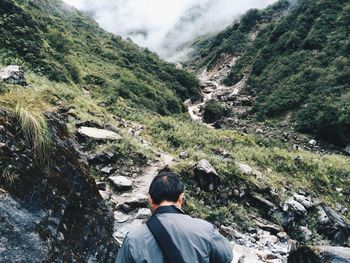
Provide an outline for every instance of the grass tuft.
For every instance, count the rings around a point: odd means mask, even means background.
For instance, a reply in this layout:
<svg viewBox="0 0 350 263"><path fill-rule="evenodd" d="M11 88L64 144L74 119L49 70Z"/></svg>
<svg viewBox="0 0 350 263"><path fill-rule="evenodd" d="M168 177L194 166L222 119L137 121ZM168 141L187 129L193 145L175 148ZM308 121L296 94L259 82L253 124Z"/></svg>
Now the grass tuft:
<svg viewBox="0 0 350 263"><path fill-rule="evenodd" d="M45 102L45 98L38 93L32 90L14 90L13 92L7 93L0 96L0 105L14 113L19 122L24 136L27 143L32 149L36 160L40 163L48 159L48 155L51 142L51 138L49 128L47 121L47 117L44 113L50 110L49 105Z"/></svg>

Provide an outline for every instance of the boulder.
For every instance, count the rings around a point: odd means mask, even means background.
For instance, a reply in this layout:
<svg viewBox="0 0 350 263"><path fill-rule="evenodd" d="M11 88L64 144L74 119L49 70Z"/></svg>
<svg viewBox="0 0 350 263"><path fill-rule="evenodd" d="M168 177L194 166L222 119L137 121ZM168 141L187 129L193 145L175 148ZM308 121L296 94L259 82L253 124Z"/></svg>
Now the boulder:
<svg viewBox="0 0 350 263"><path fill-rule="evenodd" d="M108 201L108 199L109 201L112 195L112 192L111 191L99 190L100 195L103 199Z"/></svg>
<svg viewBox="0 0 350 263"><path fill-rule="evenodd" d="M189 157L189 153L186 151L184 151L180 153L179 156L181 159L187 159Z"/></svg>
<svg viewBox="0 0 350 263"><path fill-rule="evenodd" d="M314 146L317 144L317 141L313 139L309 141L309 145Z"/></svg>
<svg viewBox="0 0 350 263"><path fill-rule="evenodd" d="M237 164L240 171L245 175L251 175L253 171L253 169L248 165L243 163L239 163Z"/></svg>
<svg viewBox="0 0 350 263"><path fill-rule="evenodd" d="M227 227L222 225L220 228L220 232L224 234L224 236L228 237L233 238L236 240L241 239L247 239L247 237L243 234L237 230L233 227L229 226Z"/></svg>
<svg viewBox="0 0 350 263"><path fill-rule="evenodd" d="M278 209L276 205L270 201L261 196L257 195L258 194L253 194L251 197L252 201L256 204L257 207L265 209L269 211L274 211Z"/></svg>
<svg viewBox="0 0 350 263"><path fill-rule="evenodd" d="M220 179L218 174L216 171L208 161L203 159L204 160L201 160L195 165L194 170L194 175L201 189L208 192L211 191L216 190L220 183Z"/></svg>
<svg viewBox="0 0 350 263"><path fill-rule="evenodd" d="M114 187L118 190L129 190L131 189L133 184L131 180L126 177L122 176L113 176L109 177L109 179L113 184Z"/></svg>
<svg viewBox="0 0 350 263"><path fill-rule="evenodd" d="M303 259L303 262L316 262L339 263L350 263L350 248L344 247L330 246L326 246L304 247L304 246L298 248L290 253L288 258L288 262L296 263L301 262L300 259Z"/></svg>
<svg viewBox="0 0 350 263"><path fill-rule="evenodd" d="M118 249L112 235L114 227L113 214L99 193L94 180L89 173L89 168L76 149L78 144L70 135L65 124L65 120L58 115L51 113L47 120L52 142L49 154L49 162L38 163L32 147L23 143L25 139L19 121L9 112L0 110L0 123L4 128L0 130L0 141L6 144L6 149L0 149L1 166L7 167L8 174L15 174L17 179L14 185L6 184L0 179L0 262L108 262L115 262Z"/></svg>
<svg viewBox="0 0 350 263"><path fill-rule="evenodd" d="M89 164L103 164L107 165L109 164L116 159L116 155L112 152L108 151L105 151L101 152L88 156L88 160Z"/></svg>
<svg viewBox="0 0 350 263"><path fill-rule="evenodd" d="M333 246L335 247L329 246L321 246L316 248L319 252L323 261L320 262L339 263L350 263L350 248L348 247L339 247Z"/></svg>
<svg viewBox="0 0 350 263"><path fill-rule="evenodd" d="M331 208L328 206L322 205L324 206L319 207L318 216L318 220L316 226L317 232L324 235L334 243L337 244L345 244L350 236L350 224L347 222L338 214Z"/></svg>
<svg viewBox="0 0 350 263"><path fill-rule="evenodd" d="M314 207L314 204L311 199L303 195L298 194L294 194L293 198L298 202L303 205L306 209L310 209L310 208Z"/></svg>
<svg viewBox="0 0 350 263"><path fill-rule="evenodd" d="M116 223L120 223L118 224L124 223L130 219L130 216L123 213L119 211L115 211L114 214L114 219Z"/></svg>
<svg viewBox="0 0 350 263"><path fill-rule="evenodd" d="M135 219L139 219L144 220L150 218L150 217L152 214L150 209L146 208L142 208L140 209L139 209L135 217Z"/></svg>
<svg viewBox="0 0 350 263"><path fill-rule="evenodd" d="M106 167L102 167L100 170L100 172L104 173L105 174L109 175L116 170L115 169L113 166L104 166Z"/></svg>
<svg viewBox="0 0 350 263"><path fill-rule="evenodd" d="M286 212L290 212L300 216L300 217L304 217L307 215L307 211L305 207L300 203L292 199L290 199L284 204L283 209L283 211Z"/></svg>
<svg viewBox="0 0 350 263"><path fill-rule="evenodd" d="M303 226L300 226L299 229L299 231L301 235L302 240L305 242L309 241L310 240L311 240L313 234L312 231L310 231L307 227Z"/></svg>
<svg viewBox="0 0 350 263"><path fill-rule="evenodd" d="M26 79L25 79L24 75L24 71L21 66L11 65L0 70L0 80L9 84L19 85L23 85L23 86L27 85Z"/></svg>
<svg viewBox="0 0 350 263"><path fill-rule="evenodd" d="M98 141L105 141L112 140L110 141L120 140L123 138L122 137L116 133L112 131L108 130L91 127L90 127L83 126L78 129L78 135L82 137L82 138L86 138Z"/></svg>
<svg viewBox="0 0 350 263"><path fill-rule="evenodd" d="M147 195L141 194L136 194L135 196L131 196L128 200L122 203L118 204L118 209L120 209L128 213L129 212L136 210L138 208L147 208L148 204L148 199Z"/></svg>

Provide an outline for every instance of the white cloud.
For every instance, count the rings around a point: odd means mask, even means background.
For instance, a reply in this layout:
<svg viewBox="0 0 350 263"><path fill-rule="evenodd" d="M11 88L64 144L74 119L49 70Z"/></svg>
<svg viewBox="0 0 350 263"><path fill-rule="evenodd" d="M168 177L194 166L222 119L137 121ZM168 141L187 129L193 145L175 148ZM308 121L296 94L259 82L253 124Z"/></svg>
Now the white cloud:
<svg viewBox="0 0 350 263"><path fill-rule="evenodd" d="M238 16L251 8L262 8L276 1L277 0L101 0L97 1L93 0L64 0L65 2L90 13L103 28L109 31L125 37L129 37L139 45L147 47L156 52L163 57L172 60L178 58L180 53L185 54L186 49L185 44L193 40L200 35L211 33L222 30L227 26Z"/></svg>

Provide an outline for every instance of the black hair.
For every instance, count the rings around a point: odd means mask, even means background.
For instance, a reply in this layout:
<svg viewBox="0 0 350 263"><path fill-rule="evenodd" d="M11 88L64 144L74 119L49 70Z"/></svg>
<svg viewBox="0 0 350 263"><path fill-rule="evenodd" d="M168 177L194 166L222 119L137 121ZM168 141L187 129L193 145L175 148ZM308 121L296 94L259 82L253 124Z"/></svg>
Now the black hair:
<svg viewBox="0 0 350 263"><path fill-rule="evenodd" d="M169 172L161 172L153 179L149 189L149 194L155 204L159 205L160 203L164 201L175 202L179 199L180 194L184 192L184 187L180 179L175 173Z"/></svg>
<svg viewBox="0 0 350 263"><path fill-rule="evenodd" d="M288 257L288 263L321 263L321 261L314 251L312 251L309 247L303 246L304 247L300 247L296 250L292 251Z"/></svg>

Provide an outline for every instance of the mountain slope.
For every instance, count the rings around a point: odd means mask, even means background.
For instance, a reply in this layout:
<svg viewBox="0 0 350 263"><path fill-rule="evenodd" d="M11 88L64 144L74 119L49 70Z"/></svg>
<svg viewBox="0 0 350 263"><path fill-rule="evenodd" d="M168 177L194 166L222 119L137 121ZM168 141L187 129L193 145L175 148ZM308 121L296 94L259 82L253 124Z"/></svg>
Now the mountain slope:
<svg viewBox="0 0 350 263"><path fill-rule="evenodd" d="M256 97L254 111L259 119L265 119L285 116L289 112L293 112L293 121L299 131L314 133L333 143L343 145L350 141L349 134L350 130L349 99L350 88L349 83L350 64L349 60L350 44L349 40L350 6L348 1L315 0L307 1L300 0L286 12L289 5L287 1L282 1L264 11L251 10L237 23L209 41L197 43L197 52L201 58L197 61L197 67L214 65L222 53L232 54L239 58L224 81L226 85L234 85L247 75L248 79L245 93Z"/></svg>
<svg viewBox="0 0 350 263"><path fill-rule="evenodd" d="M149 180L166 164L181 176L186 185L187 202L184 208L190 215L210 221L230 238L245 246L247 250L259 249L280 263L287 257L293 241L285 241L291 238L305 244L328 244L349 245L350 164L348 157L331 152L311 151L296 148L292 141L281 140L261 134L255 135L228 129L212 129L191 120L187 113L162 116L163 113L180 112L182 96L196 96L196 80L188 73L176 70L174 66L161 61L153 54L106 33L87 17L62 5L60 1L0 1L2 30L3 36L0 68L9 63L24 64L28 87L0 81L0 196L0 214L5 215L0 221L0 230L5 249L0 249L0 262L16 261L20 257L27 262L53 262L64 260L71 262L114 262L118 245L128 231L136 226L139 209L147 206L147 196L137 197L135 193L147 192ZM202 184L213 176L212 171L202 181L194 168L203 159L207 160L216 172L220 183L209 192L210 186ZM283 15L288 5L276 9L277 15L271 19L269 14L264 21L266 26ZM248 40L241 52L253 43L254 37L251 33L254 23L247 30L241 27ZM129 184L127 190L112 179L121 175ZM73 77L65 62L77 69L77 78ZM163 98L175 103L163 109ZM51 40L50 30L56 30L55 37ZM15 215L28 218L19 222ZM215 44L210 49L216 54ZM221 46L231 45L229 40ZM64 78L56 80L61 73ZM109 134L108 139L100 134ZM249 16L260 12L252 11ZM63 44L68 39L69 45Z"/></svg>
<svg viewBox="0 0 350 263"><path fill-rule="evenodd" d="M113 105L120 96L135 105L161 114L178 113L183 110L181 100L198 96L198 82L195 77L183 71L176 69L174 65L162 61L154 54L103 30L91 19L82 13L65 5L61 1L53 0L19 0L13 1L5 0L0 2L0 35L0 58L3 64L24 64L36 73L48 76L50 80L61 82L73 82L91 92L104 96L108 105Z"/></svg>

